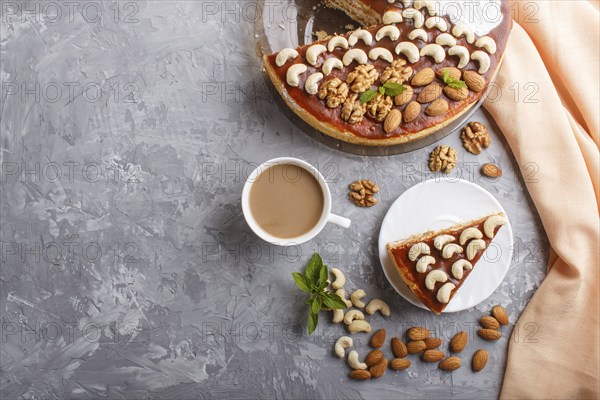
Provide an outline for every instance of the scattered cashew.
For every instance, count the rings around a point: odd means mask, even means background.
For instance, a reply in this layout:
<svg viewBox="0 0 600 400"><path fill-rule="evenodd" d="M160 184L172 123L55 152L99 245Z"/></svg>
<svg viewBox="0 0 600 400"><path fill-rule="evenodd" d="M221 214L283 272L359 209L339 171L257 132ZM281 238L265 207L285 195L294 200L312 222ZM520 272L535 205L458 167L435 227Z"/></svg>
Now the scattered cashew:
<svg viewBox="0 0 600 400"><path fill-rule="evenodd" d="M343 273L340 269L336 268L332 268L331 270L331 274L335 277L335 280L331 283L332 288L336 290L341 288L345 285L346 279Z"/></svg>
<svg viewBox="0 0 600 400"><path fill-rule="evenodd" d="M344 317L344 311L340 309L333 309L333 315L332 322L337 324L338 323L342 322Z"/></svg>
<svg viewBox="0 0 600 400"><path fill-rule="evenodd" d="M352 307L353 304L352 303L350 300L346 299L346 292L344 288L340 288L335 291L335 295L336 293L345 303L348 308Z"/></svg>
<svg viewBox="0 0 600 400"><path fill-rule="evenodd" d="M434 1L423 1L416 0L414 3L413 7L418 10L419 10L425 7L428 11L429 15L435 16L436 14L436 5Z"/></svg>
<svg viewBox="0 0 600 400"><path fill-rule="evenodd" d="M417 38L421 39L422 41L427 42L428 40L428 33L423 29L414 29L409 33L408 37L410 40L414 40Z"/></svg>
<svg viewBox="0 0 600 400"><path fill-rule="evenodd" d="M364 314L359 310L352 309L347 312L346 313L343 320L346 325L350 325L354 320L364 320Z"/></svg>
<svg viewBox="0 0 600 400"><path fill-rule="evenodd" d="M496 43L493 38L492 38L488 36L482 36L484 37L480 37L475 43L475 46L480 48L484 48L489 54L495 54L497 50Z"/></svg>
<svg viewBox="0 0 600 400"><path fill-rule="evenodd" d="M458 22L454 27L452 30L452 34L457 38L459 38L464 35L468 43L473 43L475 40L475 35L471 27L462 22Z"/></svg>
<svg viewBox="0 0 600 400"><path fill-rule="evenodd" d="M433 58L436 63L438 63L442 62L445 58L446 54L442 46L441 46L437 44L428 44L422 48L420 52L421 57L422 56L429 56Z"/></svg>
<svg viewBox="0 0 600 400"><path fill-rule="evenodd" d="M348 41L345 37L339 36L335 36L329 40L327 47L329 52L331 52L335 50L335 48L340 47L344 49L348 49L349 45Z"/></svg>
<svg viewBox="0 0 600 400"><path fill-rule="evenodd" d="M306 79L305 86L305 91L310 94L314 95L318 93L319 82L323 79L324 75L321 72L317 72L312 74Z"/></svg>
<svg viewBox="0 0 600 400"><path fill-rule="evenodd" d="M443 285L438 291L436 296L438 301L445 304L449 302L451 292L455 289L456 286L452 283L448 282Z"/></svg>
<svg viewBox="0 0 600 400"><path fill-rule="evenodd" d="M369 31L362 29L358 29L351 34L348 40L348 42L350 46L354 46L358 41L359 40L363 40L364 43L369 46L371 45L373 40L372 35Z"/></svg>
<svg viewBox="0 0 600 400"><path fill-rule="evenodd" d="M486 242L481 239L476 239L471 241L470 241L466 249L466 255L468 260L472 260L475 256L478 251L480 250L484 250L486 247Z"/></svg>
<svg viewBox="0 0 600 400"><path fill-rule="evenodd" d="M429 255L427 255L422 257L417 261L416 268L417 272L422 273L426 271L428 266L435 263L435 258Z"/></svg>
<svg viewBox="0 0 600 400"><path fill-rule="evenodd" d="M344 54L343 58L343 62L345 66L351 65L350 64L354 61L355 61L360 65L366 64L368 62L368 58L366 53L363 50L359 49L351 49Z"/></svg>
<svg viewBox="0 0 600 400"><path fill-rule="evenodd" d="M457 244L453 243L452 243L445 245L442 251L442 257L446 259L447 259L451 258L454 254L463 252L463 248Z"/></svg>
<svg viewBox="0 0 600 400"><path fill-rule="evenodd" d="M353 346L353 340L351 337L347 336L342 336L336 341L334 349L335 350L335 354L340 358L344 358L345 354L345 349Z"/></svg>
<svg viewBox="0 0 600 400"><path fill-rule="evenodd" d="M439 250L441 251L444 245L451 242L455 240L455 237L451 235L444 234L444 235L437 236L434 240L434 247Z"/></svg>
<svg viewBox="0 0 600 400"><path fill-rule="evenodd" d="M395 26L391 25L387 25L378 30L376 34L376 41L380 41L381 39L385 37L389 37L391 41L397 41L400 36L400 30Z"/></svg>
<svg viewBox="0 0 600 400"><path fill-rule="evenodd" d="M425 21L425 26L430 29L435 28L442 32L446 32L448 30L448 26L446 21L440 17L430 17Z"/></svg>
<svg viewBox="0 0 600 400"><path fill-rule="evenodd" d="M397 54L404 54L407 58L410 63L416 63L419 59L419 50L417 46L410 42L402 42L397 45L395 50Z"/></svg>
<svg viewBox="0 0 600 400"><path fill-rule="evenodd" d="M385 12L382 18L384 24L386 24L386 25L399 23L403 21L402 14L401 12L397 11L390 10Z"/></svg>
<svg viewBox="0 0 600 400"><path fill-rule="evenodd" d="M474 51L471 55L471 59L479 62L479 67L478 72L479 74L483 74L488 71L491 64L491 62L489 57L487 53L483 52L484 51L476 50L478 51Z"/></svg>
<svg viewBox="0 0 600 400"><path fill-rule="evenodd" d="M460 245L464 245L468 240L473 239L480 239L484 236L483 235L480 230L474 227L472 227L465 229L461 234L459 240Z"/></svg>
<svg viewBox="0 0 600 400"><path fill-rule="evenodd" d="M288 85L295 87L299 86L299 76L307 71L307 66L304 64L294 64L288 68L288 70L286 74L286 78Z"/></svg>
<svg viewBox="0 0 600 400"><path fill-rule="evenodd" d="M415 261L421 254L428 255L430 254L430 250L429 246L425 243L424 242L420 242L411 246L410 250L409 248L408 256L411 261Z"/></svg>
<svg viewBox="0 0 600 400"><path fill-rule="evenodd" d="M383 316L389 317L391 314L390 307L383 300L377 299L372 299L368 304L365 309L366 312L370 315L372 315L378 311L380 311Z"/></svg>
<svg viewBox="0 0 600 400"><path fill-rule="evenodd" d="M485 222L484 223L484 231L486 236L490 239L494 237L494 233L497 226L501 226L505 224L507 220L504 216L500 215L494 215L488 218L487 218Z"/></svg>
<svg viewBox="0 0 600 400"><path fill-rule="evenodd" d="M447 275L444 271L440 270L432 270L432 271L428 273L425 279L425 284L426 288L430 290L434 290L436 282L445 282L449 279Z"/></svg>
<svg viewBox="0 0 600 400"><path fill-rule="evenodd" d="M323 45L319 44L315 44L315 45L310 46L307 50L305 55L308 62L313 66L315 66L317 62L319 56L323 53L327 51L327 48Z"/></svg>
<svg viewBox="0 0 600 400"><path fill-rule="evenodd" d="M374 47L369 53L369 58L373 60L378 60L376 59L381 58L390 63L394 62L393 61L393 56L391 52L387 49L382 47Z"/></svg>
<svg viewBox="0 0 600 400"><path fill-rule="evenodd" d="M355 350L352 350L348 355L348 363L353 370L366 370L368 366L364 362L360 362L358 359L359 355L358 354Z"/></svg>
<svg viewBox="0 0 600 400"><path fill-rule="evenodd" d="M342 62L342 61L335 57L331 57L331 58L326 59L322 67L322 71L324 75L330 75L333 70L333 69L337 68L341 70L344 66Z"/></svg>
<svg viewBox="0 0 600 400"><path fill-rule="evenodd" d="M459 64L456 66L459 68L463 68L469 63L470 59L470 57L469 52L467 48L463 46L453 46L448 50L448 54L451 56L458 56L459 58Z"/></svg>
<svg viewBox="0 0 600 400"><path fill-rule="evenodd" d="M358 289L351 294L351 301L354 306L358 308L363 308L365 307L365 303L364 303L360 300L366 296L366 292L362 289Z"/></svg>
<svg viewBox="0 0 600 400"><path fill-rule="evenodd" d="M460 259L453 263L452 267L451 268L452 275L457 279L462 279L464 269L469 270L473 269L472 268L472 264L468 261L464 259Z"/></svg>
<svg viewBox="0 0 600 400"><path fill-rule="evenodd" d="M370 333L371 331L371 327L369 323L363 320L355 320L349 325L348 326L348 331L351 333L356 333L361 332Z"/></svg>
<svg viewBox="0 0 600 400"><path fill-rule="evenodd" d="M281 67L287 62L294 59L299 55L297 51L294 49L290 48L286 48L282 50L281 50L277 56L275 61L276 61L276 66Z"/></svg>
<svg viewBox="0 0 600 400"><path fill-rule="evenodd" d="M402 15L405 19L411 19L413 20L413 24L415 28L420 28L423 26L424 22L424 18L423 14L419 11L413 8L407 8L403 10Z"/></svg>
<svg viewBox="0 0 600 400"><path fill-rule="evenodd" d="M456 45L457 43L456 39L451 35L447 33L442 33L436 37L436 44L443 46L446 46L451 47Z"/></svg>

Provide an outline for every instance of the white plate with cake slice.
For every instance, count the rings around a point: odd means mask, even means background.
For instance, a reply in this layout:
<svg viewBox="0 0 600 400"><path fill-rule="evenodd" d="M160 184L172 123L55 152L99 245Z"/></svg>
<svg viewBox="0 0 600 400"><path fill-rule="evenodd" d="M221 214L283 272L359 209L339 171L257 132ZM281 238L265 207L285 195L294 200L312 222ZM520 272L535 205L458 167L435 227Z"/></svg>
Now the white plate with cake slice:
<svg viewBox="0 0 600 400"><path fill-rule="evenodd" d="M429 180L418 184L407 190L392 204L381 225L378 246L381 265L389 282L400 295L412 304L424 309L428 309L404 282L399 271L386 248L386 244L406 239L414 235L446 228L493 214L502 213L507 214L496 198L480 186L464 180L442 179ZM472 308L486 299L496 290L503 280L511 264L514 240L510 223L508 219L495 236L462 284L451 299L443 312L456 312Z"/></svg>

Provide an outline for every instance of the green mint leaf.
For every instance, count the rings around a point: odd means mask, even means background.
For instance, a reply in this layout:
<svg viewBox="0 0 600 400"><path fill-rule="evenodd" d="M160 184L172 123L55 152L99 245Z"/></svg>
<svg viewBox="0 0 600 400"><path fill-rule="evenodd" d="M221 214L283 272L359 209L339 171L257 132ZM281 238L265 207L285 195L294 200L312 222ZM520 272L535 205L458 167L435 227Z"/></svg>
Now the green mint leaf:
<svg viewBox="0 0 600 400"><path fill-rule="evenodd" d="M323 303L321 297L318 296L314 298L314 299L312 302L310 312L314 314L319 312L321 309Z"/></svg>
<svg viewBox="0 0 600 400"><path fill-rule="evenodd" d="M328 269L327 265L323 264L322 265L319 272L320 272L320 279L319 277L320 283L319 287L321 287L323 283L327 282L328 278Z"/></svg>
<svg viewBox="0 0 600 400"><path fill-rule="evenodd" d="M383 87L379 87L378 89L379 93L382 93L380 94L385 95L385 88Z"/></svg>
<svg viewBox="0 0 600 400"><path fill-rule="evenodd" d="M385 93L385 95L391 96L395 96L400 95L407 89L404 85L397 83L387 81L383 86Z"/></svg>
<svg viewBox="0 0 600 400"><path fill-rule="evenodd" d="M306 275L303 274L298 272L293 272L292 275L295 282L299 289L305 292L310 292L311 290L311 283L309 279Z"/></svg>
<svg viewBox="0 0 600 400"><path fill-rule="evenodd" d="M339 309L343 309L347 308L346 304L341 298L341 297L334 293L329 293L327 292L323 298L323 303L324 303L326 307L330 308Z"/></svg>
<svg viewBox="0 0 600 400"><path fill-rule="evenodd" d="M318 322L318 313L314 313L310 312L309 314L308 321L308 332L310 336L315 330L317 326Z"/></svg>
<svg viewBox="0 0 600 400"><path fill-rule="evenodd" d="M318 280L320 276L320 271L322 267L323 263L322 259L318 253L314 253L306 268L305 274L314 285L317 285Z"/></svg>
<svg viewBox="0 0 600 400"><path fill-rule="evenodd" d="M452 88L459 89L467 87L465 82L463 81L450 76L449 73L448 69L445 69L444 72L443 78L443 82Z"/></svg>
<svg viewBox="0 0 600 400"><path fill-rule="evenodd" d="M377 90L373 89L369 89L361 94L360 99L360 103L363 104L364 104L374 99L377 95Z"/></svg>
<svg viewBox="0 0 600 400"><path fill-rule="evenodd" d="M322 281L319 286L318 289L319 292L323 292L327 287L329 284L330 283L326 280L324 281Z"/></svg>

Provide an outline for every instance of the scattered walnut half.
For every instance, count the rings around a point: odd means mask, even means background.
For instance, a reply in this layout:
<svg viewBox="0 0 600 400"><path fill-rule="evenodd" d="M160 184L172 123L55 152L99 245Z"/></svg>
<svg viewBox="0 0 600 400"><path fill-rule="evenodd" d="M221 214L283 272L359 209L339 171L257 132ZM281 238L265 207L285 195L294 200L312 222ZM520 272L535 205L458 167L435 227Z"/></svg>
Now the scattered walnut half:
<svg viewBox="0 0 600 400"><path fill-rule="evenodd" d="M473 154L480 154L483 148L489 147L491 140L490 136L485 125L479 122L471 122L463 128L461 136L465 149Z"/></svg>
<svg viewBox="0 0 600 400"><path fill-rule="evenodd" d="M429 169L433 172L441 171L447 174L451 172L456 165L457 161L457 154L455 149L451 147L446 145L442 145L435 148L432 152L430 156L429 163Z"/></svg>
<svg viewBox="0 0 600 400"><path fill-rule="evenodd" d="M348 85L340 80L339 78L334 78L322 84L319 89L318 95L320 99L326 99L327 107L332 108L336 108L346 101L349 92Z"/></svg>
<svg viewBox="0 0 600 400"><path fill-rule="evenodd" d="M366 65L360 65L354 69L355 70L349 73L346 81L348 85L350 85L351 90L356 93L361 93L369 89L375 82L379 77L379 73L371 63Z"/></svg>
<svg viewBox="0 0 600 400"><path fill-rule="evenodd" d="M361 122L366 111L366 104L361 104L356 93L346 99L342 108L341 115L342 119L346 121L351 124Z"/></svg>
<svg viewBox="0 0 600 400"><path fill-rule="evenodd" d="M349 186L350 191L349 196L350 199L355 205L363 207L370 207L377 204L378 200L374 196L374 194L379 192L379 187L371 180L366 179L353 182Z"/></svg>
<svg viewBox="0 0 600 400"><path fill-rule="evenodd" d="M406 65L406 61L402 59L393 60L392 64L383 71L381 77L381 83L391 82L401 84L407 81L412 77L413 71L412 67Z"/></svg>

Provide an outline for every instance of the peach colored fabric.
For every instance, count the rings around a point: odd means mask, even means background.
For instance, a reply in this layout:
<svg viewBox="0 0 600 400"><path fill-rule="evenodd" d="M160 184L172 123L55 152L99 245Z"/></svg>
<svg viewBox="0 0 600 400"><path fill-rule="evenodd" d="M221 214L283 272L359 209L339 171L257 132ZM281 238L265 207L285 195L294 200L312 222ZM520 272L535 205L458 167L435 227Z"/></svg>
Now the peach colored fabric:
<svg viewBox="0 0 600 400"><path fill-rule="evenodd" d="M505 399L540 399L544 398L583 399L599 397L599 353L600 227L598 186L599 174L599 116L600 112L599 13L597 5L587 1L534 1L539 8L535 15L529 15L528 1L512 1L515 22L497 82L503 93L494 101L488 101L485 106L504 133L524 174L527 187L541 217L552 249L547 276L520 317L511 337L507 364L501 396ZM527 323L535 323L539 329L535 336L536 342L525 340ZM532 98L538 102L526 102L525 95L532 92L532 87L540 89ZM515 84L519 85L519 97L515 97ZM536 165L537 173L531 177L532 168ZM527 83L538 85L525 87Z"/></svg>

